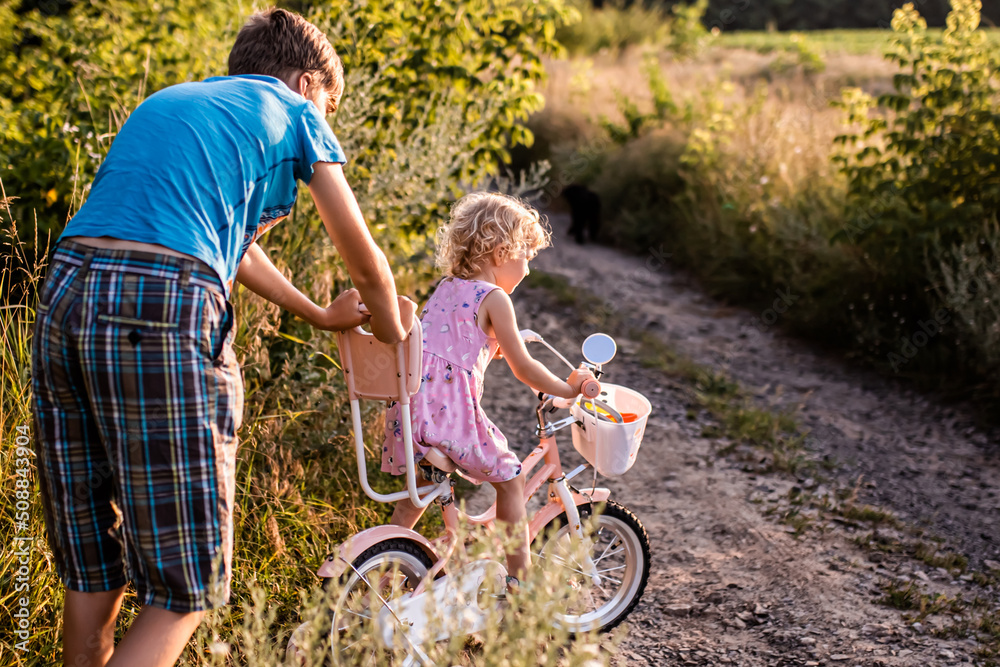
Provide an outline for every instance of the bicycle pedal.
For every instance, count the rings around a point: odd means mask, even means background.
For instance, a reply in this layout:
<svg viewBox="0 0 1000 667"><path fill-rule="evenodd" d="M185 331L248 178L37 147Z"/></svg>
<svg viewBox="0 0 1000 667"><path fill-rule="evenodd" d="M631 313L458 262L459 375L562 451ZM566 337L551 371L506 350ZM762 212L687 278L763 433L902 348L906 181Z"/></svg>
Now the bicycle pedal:
<svg viewBox="0 0 1000 667"><path fill-rule="evenodd" d="M418 468L422 477L427 481L435 484L439 484L449 479L449 474L427 463L419 463Z"/></svg>

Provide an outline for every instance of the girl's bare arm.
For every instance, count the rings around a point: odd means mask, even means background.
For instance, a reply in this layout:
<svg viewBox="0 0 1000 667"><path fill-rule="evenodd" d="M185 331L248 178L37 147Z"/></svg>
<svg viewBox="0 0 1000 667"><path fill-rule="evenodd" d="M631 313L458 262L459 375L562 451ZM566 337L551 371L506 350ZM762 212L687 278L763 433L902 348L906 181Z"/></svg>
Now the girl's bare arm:
<svg viewBox="0 0 1000 667"><path fill-rule="evenodd" d="M517 379L536 390L566 398L572 398L578 395L583 381L591 374L574 369L567 381L561 380L529 354L519 332L512 303L509 296L502 290L497 289L487 295L480 308L479 315L484 324L484 329L498 340L500 350Z"/></svg>

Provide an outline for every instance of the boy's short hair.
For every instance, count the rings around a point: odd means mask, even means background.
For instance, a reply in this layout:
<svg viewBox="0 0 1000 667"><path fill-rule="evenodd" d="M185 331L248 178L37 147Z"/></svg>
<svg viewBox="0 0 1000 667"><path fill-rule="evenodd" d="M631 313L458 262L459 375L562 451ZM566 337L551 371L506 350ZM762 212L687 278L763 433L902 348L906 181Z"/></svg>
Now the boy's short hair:
<svg viewBox="0 0 1000 667"><path fill-rule="evenodd" d="M469 280L486 266L490 256L499 247L505 257L524 252L530 260L540 250L550 245L550 233L545 222L536 209L520 199L499 193L477 192L467 195L456 202L451 209L450 221L438 229L437 266L448 275Z"/></svg>
<svg viewBox="0 0 1000 667"><path fill-rule="evenodd" d="M228 59L229 75L254 74L271 76L284 80L295 72L308 72L318 74L322 85L330 93L331 107L326 112L331 113L336 110L344 89L343 66L328 38L314 25L299 15L279 8L273 7L251 15L240 30Z"/></svg>

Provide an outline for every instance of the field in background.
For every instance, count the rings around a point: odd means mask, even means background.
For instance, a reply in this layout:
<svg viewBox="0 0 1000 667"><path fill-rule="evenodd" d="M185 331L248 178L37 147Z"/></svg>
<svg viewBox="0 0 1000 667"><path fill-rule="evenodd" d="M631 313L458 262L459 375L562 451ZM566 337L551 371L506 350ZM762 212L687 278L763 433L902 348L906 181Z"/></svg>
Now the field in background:
<svg viewBox="0 0 1000 667"><path fill-rule="evenodd" d="M553 198L569 183L586 183L601 195L605 216L604 239L638 251L663 242L672 250L674 261L691 269L709 291L729 301L757 306L773 300L776 289L803 295L780 319L780 325L844 350L849 356L925 384L993 398L1000 389L991 370L998 362L1000 276L993 260L1000 252L996 213L998 187L987 165L996 152L995 109L1000 100L998 73L1000 30L972 31L977 11L970 1L956 0L960 26L957 39L942 47L943 31L929 31L917 69L926 89L896 75L912 73L913 63L895 63L884 56L892 40L925 39L909 16L898 31L862 30L791 33L736 33L715 35L669 16L665 38L654 30L634 31L631 45L549 62L545 109L530 120L537 144L516 158L553 160L553 181L546 193ZM947 157L907 172L908 178L892 174L935 154ZM631 29L638 23L620 18L612 24Z"/></svg>
<svg viewBox="0 0 1000 667"><path fill-rule="evenodd" d="M879 55L888 46L891 33L888 29L873 28L852 30L820 30L797 32L739 31L724 31L714 36L714 45L723 48L739 48L753 50L764 53L785 49L792 45L793 36L800 36L805 39L825 56L841 52L855 54L872 54ZM1000 28L984 29L992 41L1000 43ZM940 34L941 30L931 31Z"/></svg>

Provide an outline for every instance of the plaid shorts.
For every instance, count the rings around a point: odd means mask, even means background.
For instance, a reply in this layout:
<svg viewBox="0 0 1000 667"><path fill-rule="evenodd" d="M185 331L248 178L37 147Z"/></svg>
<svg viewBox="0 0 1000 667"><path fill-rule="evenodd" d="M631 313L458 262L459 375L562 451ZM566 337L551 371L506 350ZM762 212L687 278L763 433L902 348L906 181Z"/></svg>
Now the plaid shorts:
<svg viewBox="0 0 1000 667"><path fill-rule="evenodd" d="M47 531L59 573L68 589L85 592L110 591L133 581L142 603L182 613L225 605L231 577L236 436L243 409L243 384L232 347L233 317L218 277L200 261L138 251L97 249L64 239L57 245L40 297L32 351L36 449Z"/></svg>

